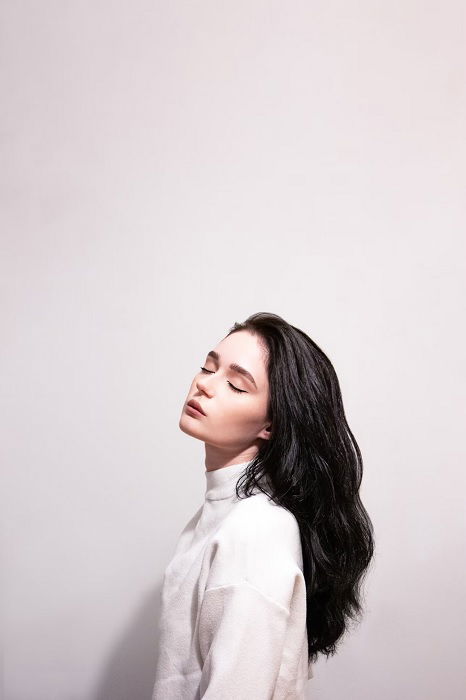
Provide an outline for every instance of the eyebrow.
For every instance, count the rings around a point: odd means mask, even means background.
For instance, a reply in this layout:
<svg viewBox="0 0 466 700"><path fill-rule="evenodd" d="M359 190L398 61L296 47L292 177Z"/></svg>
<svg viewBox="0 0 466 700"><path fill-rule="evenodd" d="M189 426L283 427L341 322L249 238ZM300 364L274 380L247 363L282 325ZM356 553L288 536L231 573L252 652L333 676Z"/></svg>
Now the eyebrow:
<svg viewBox="0 0 466 700"><path fill-rule="evenodd" d="M242 375L251 381L253 385L257 388L256 383L251 373L244 368L239 365L235 363L230 364L230 369ZM219 362L220 358L220 354L213 350L208 352L207 357L211 357L215 360Z"/></svg>

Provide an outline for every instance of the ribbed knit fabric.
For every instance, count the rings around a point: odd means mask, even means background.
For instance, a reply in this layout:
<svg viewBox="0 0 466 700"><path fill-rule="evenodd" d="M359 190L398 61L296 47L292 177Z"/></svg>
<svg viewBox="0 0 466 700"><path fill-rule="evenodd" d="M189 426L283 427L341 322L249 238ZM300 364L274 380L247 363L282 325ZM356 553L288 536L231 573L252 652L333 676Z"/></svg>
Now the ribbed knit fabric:
<svg viewBox="0 0 466 700"><path fill-rule="evenodd" d="M307 664L306 590L302 567L302 552L297 521L289 511L273 502L257 488L251 497L238 499L235 492L236 483L249 461L205 472L205 501L181 532L174 554L164 572L159 629L159 646L152 700L304 700L307 681L313 677L312 667Z"/></svg>

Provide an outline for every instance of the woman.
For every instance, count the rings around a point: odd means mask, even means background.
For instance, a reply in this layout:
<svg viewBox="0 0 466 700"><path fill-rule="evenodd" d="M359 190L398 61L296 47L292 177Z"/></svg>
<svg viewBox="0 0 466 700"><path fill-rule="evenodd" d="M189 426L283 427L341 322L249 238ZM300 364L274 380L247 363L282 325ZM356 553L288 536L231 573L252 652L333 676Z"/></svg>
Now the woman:
<svg viewBox="0 0 466 700"><path fill-rule="evenodd" d="M356 620L362 611L360 587L374 552L373 526L358 494L362 475L362 456L346 420L337 375L328 357L306 334L273 313L255 313L243 323L235 323L226 337L209 353L192 383L178 424L182 431L205 442L205 501L182 531L173 557L166 569L163 584L159 651L152 700L270 700L304 698L307 681L314 676L312 667L319 653L332 656L351 619Z"/></svg>

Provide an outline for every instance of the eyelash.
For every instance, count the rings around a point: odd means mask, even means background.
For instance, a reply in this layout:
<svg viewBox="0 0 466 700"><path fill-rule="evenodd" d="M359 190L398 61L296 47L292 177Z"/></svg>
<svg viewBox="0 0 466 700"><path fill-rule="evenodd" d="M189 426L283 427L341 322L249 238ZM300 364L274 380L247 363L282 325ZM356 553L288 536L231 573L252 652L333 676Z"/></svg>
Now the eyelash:
<svg viewBox="0 0 466 700"><path fill-rule="evenodd" d="M248 393L244 390L241 390L235 387L228 381L227 383L228 383L232 390L238 393ZM208 374L214 373L210 371L203 367L200 368L200 369L205 372L210 373Z"/></svg>

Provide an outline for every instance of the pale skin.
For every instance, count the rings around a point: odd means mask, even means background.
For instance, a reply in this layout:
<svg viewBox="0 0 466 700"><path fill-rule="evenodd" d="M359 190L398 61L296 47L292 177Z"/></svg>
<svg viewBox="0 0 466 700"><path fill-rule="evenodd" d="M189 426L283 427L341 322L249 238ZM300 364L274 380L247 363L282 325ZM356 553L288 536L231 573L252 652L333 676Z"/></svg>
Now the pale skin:
<svg viewBox="0 0 466 700"><path fill-rule="evenodd" d="M269 393L269 385L265 363L266 357L265 350L258 336L244 330L226 337L212 349L220 358L209 357L207 350L202 369L195 375L184 404L179 422L180 429L187 434L205 442L205 469L210 471L252 460L256 455L262 442L269 439L271 427L267 414L267 404ZM192 399L196 400L201 406L206 415L188 413L186 405ZM252 375L254 382L238 371L230 368L231 363L239 365ZM234 391L231 385L243 393Z"/></svg>

